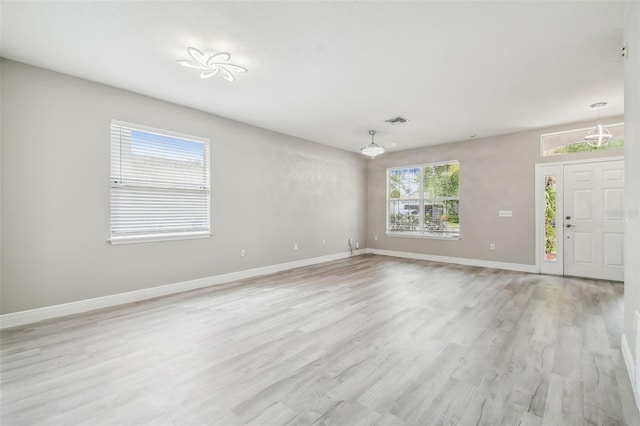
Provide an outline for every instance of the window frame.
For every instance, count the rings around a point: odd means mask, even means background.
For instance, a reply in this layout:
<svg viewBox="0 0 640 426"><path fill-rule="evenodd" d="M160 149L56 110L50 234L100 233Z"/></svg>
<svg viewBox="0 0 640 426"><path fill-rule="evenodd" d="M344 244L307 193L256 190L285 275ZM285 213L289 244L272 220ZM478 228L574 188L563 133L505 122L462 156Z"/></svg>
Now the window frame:
<svg viewBox="0 0 640 426"><path fill-rule="evenodd" d="M112 119L109 126L110 131L109 140L110 153L109 160L109 233L107 241L113 245L149 242L211 238L211 147L210 139L164 129L156 128L135 123ZM114 188L123 188L128 185L114 179L113 171L114 136L114 126L127 128L130 132L135 131L154 134L160 136L192 142L202 143L204 152L202 157L205 162L203 180L207 184L201 188L206 199L203 204L206 208L206 213L202 218L205 224L202 230L187 230L171 232L135 232L125 235L114 235L112 222L114 205L112 198ZM165 189L183 190L186 192L192 189L176 184L135 183L128 186L133 187L152 189L156 188ZM123 157L121 153L118 158L121 163ZM117 150L122 150L122 144Z"/></svg>
<svg viewBox="0 0 640 426"><path fill-rule="evenodd" d="M450 165L457 164L460 169L460 160L448 160L442 161L412 165L390 167L386 169L385 175L386 185L385 184L386 192L385 198L386 202L385 235L392 237L433 239L453 241L462 239L460 231L456 234L442 235L433 234L432 231L426 230L424 224L424 211L425 201L429 201L424 196L424 169L427 167L434 167L442 165ZM418 190L419 194L418 203L418 225L419 229L416 231L391 231L390 220L390 202L392 201L390 197L390 173L397 170L414 169L419 169L419 186ZM458 204L458 224L460 224L460 214L459 210L460 196L460 178L458 174L458 194L457 198Z"/></svg>

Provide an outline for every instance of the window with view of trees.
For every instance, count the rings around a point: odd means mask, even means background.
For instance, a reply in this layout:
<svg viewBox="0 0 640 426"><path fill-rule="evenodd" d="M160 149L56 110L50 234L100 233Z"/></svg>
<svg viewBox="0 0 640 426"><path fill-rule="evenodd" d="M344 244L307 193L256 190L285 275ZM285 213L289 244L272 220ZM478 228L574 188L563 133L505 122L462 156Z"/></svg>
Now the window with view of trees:
<svg viewBox="0 0 640 426"><path fill-rule="evenodd" d="M387 234L416 236L458 238L460 234L459 205L459 161L451 161L442 163L387 169Z"/></svg>

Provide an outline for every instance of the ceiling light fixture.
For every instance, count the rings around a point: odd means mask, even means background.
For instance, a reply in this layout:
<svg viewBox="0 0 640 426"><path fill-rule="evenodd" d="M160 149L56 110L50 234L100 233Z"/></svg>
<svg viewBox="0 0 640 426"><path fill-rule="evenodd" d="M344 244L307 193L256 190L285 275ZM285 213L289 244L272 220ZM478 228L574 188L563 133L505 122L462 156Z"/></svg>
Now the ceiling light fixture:
<svg viewBox="0 0 640 426"><path fill-rule="evenodd" d="M361 149L362 154L366 155L371 157L372 159L378 155L385 153L385 148L376 144L374 141L374 136L377 132L374 130L369 130L369 134L371 135L372 139L370 144L362 148Z"/></svg>
<svg viewBox="0 0 640 426"><path fill-rule="evenodd" d="M243 67L229 63L230 58L230 54L226 52L222 52L202 51L193 47L187 47L187 51L193 60L177 60L179 64L189 68L200 70L200 78L204 79L212 77L219 74L228 81L232 83L235 79L233 73L244 73L248 70Z"/></svg>
<svg viewBox="0 0 640 426"><path fill-rule="evenodd" d="M596 147L600 147L609 142L612 137L611 133L606 130L599 122L599 113L600 109L607 106L607 102L599 102L591 105L590 104L590 108L597 111L597 120L596 127L589 131L585 137L585 141L590 145Z"/></svg>

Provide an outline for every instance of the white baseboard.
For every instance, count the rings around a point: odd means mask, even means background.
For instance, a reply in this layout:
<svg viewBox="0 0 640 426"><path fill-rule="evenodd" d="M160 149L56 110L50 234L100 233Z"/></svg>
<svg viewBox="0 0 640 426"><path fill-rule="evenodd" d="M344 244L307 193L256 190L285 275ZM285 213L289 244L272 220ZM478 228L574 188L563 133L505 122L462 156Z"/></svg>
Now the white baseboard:
<svg viewBox="0 0 640 426"><path fill-rule="evenodd" d="M621 350L625 364L631 383L637 407L640 411L640 389L636 388L636 383L634 361L631 350L629 346L628 341L625 335L623 333L621 341Z"/></svg>
<svg viewBox="0 0 640 426"><path fill-rule="evenodd" d="M35 323L36 322L90 311L154 298L206 287L278 272L291 269L347 258L351 255L348 251L340 253L300 260L203 278L139 290L51 306L12 313L0 315L0 329ZM354 250L353 255L365 254L368 250Z"/></svg>
<svg viewBox="0 0 640 426"><path fill-rule="evenodd" d="M123 293L29 310L0 315L0 329L35 323L41 321L144 300L244 279L346 258L350 256L349 251L335 254L306 259L224 274ZM373 249L354 250L353 255L372 254L466 265L535 273L535 265L529 265L461 258L415 253Z"/></svg>
<svg viewBox="0 0 640 426"><path fill-rule="evenodd" d="M512 263L491 261L475 259L452 257L418 253L394 251L377 249L367 249L368 253L380 255L398 257L421 260L435 261L440 262L482 267L532 273L537 273L536 265L518 264Z"/></svg>

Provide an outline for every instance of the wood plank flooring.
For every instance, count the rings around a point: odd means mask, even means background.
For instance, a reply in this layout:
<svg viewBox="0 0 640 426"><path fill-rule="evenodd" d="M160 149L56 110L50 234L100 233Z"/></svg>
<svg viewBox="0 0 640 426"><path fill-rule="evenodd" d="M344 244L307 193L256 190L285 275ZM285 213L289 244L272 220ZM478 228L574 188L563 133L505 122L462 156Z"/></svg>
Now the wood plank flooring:
<svg viewBox="0 0 640 426"><path fill-rule="evenodd" d="M2 331L0 336L0 424L9 425L547 425L640 425L619 346L623 320L623 289L621 283L546 276L370 255L366 255L152 300Z"/></svg>

